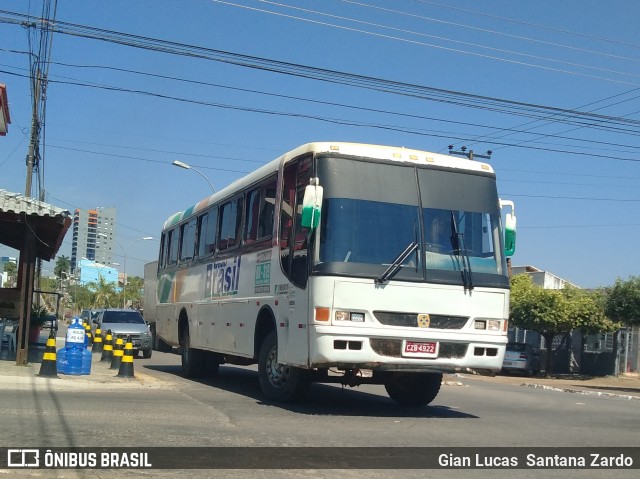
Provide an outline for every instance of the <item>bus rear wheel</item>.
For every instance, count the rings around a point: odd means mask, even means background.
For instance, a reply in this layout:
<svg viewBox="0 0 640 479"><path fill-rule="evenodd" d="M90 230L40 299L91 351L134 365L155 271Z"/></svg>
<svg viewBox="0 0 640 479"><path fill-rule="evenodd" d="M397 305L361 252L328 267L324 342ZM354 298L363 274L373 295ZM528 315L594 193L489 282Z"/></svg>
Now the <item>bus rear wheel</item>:
<svg viewBox="0 0 640 479"><path fill-rule="evenodd" d="M389 377L385 382L385 388L389 396L393 401L402 406L415 407L421 407L430 403L437 395L441 387L442 377L442 373L390 373Z"/></svg>
<svg viewBox="0 0 640 479"><path fill-rule="evenodd" d="M277 360L278 343L277 342L277 333L273 330L265 339L260 349L258 360L258 372L260 387L265 397L270 400L278 402L295 402L304 399L311 383L308 371L298 368L281 364Z"/></svg>
<svg viewBox="0 0 640 479"><path fill-rule="evenodd" d="M182 371L185 377L192 378L202 377L205 372L206 360L206 356L205 352L190 347L190 337L188 328L185 328L180 342Z"/></svg>

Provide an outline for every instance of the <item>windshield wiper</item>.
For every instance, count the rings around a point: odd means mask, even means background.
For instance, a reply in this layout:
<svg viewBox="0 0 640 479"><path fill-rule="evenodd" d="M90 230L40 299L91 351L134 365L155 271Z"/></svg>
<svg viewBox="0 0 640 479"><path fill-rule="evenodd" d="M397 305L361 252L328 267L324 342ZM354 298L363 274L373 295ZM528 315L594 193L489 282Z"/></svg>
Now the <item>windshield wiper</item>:
<svg viewBox="0 0 640 479"><path fill-rule="evenodd" d="M463 284L465 289L473 290L472 273L470 261L467 249L466 248L464 238L464 233L459 233L457 223L454 212L451 210L451 226L452 232L451 241L454 252L462 261L462 270L461 272Z"/></svg>
<svg viewBox="0 0 640 479"><path fill-rule="evenodd" d="M419 246L417 242L411 242L405 249L392 263L385 271L380 277L375 280L376 283L380 284L385 282L392 278L401 268L403 263Z"/></svg>

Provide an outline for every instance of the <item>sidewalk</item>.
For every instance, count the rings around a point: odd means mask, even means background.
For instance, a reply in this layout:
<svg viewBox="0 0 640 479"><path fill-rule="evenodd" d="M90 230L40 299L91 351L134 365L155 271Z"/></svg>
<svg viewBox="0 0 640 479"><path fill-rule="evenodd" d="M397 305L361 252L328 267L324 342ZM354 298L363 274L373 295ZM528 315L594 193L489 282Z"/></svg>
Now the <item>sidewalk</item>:
<svg viewBox="0 0 640 479"><path fill-rule="evenodd" d="M575 375L560 375L547 378L541 377L531 377L508 375L485 376L468 373L452 375L449 379L460 382L464 385L469 385L476 381L481 381L542 389L553 391L608 397L630 400L640 400L640 378L628 376L613 376L595 377Z"/></svg>
<svg viewBox="0 0 640 479"><path fill-rule="evenodd" d="M160 387L162 381L141 372L135 366L136 361L134 357L134 378L117 378L118 370L110 368L110 362L100 363L102 353L92 353L91 373L87 375L66 375L58 372L57 377L39 377L40 370L48 336L48 331L43 331L37 344L30 344L28 352L28 364L24 366L16 366L16 351L10 351L4 346L0 352L0 390L7 388L26 390L37 390L41 388L60 390L79 389L88 390L109 388L110 389L155 388ZM64 347L65 337L56 337L56 351Z"/></svg>

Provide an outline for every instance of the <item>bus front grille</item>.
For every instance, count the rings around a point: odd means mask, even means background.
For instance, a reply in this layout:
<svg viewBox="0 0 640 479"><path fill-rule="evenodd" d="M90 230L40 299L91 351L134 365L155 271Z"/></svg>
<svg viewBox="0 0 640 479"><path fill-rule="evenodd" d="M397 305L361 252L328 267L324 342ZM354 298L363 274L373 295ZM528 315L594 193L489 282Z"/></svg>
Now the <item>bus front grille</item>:
<svg viewBox="0 0 640 479"><path fill-rule="evenodd" d="M394 339L384 339L370 338L370 343L371 347L377 354L390 357L402 357L402 340ZM441 342L440 341L439 346L438 358L461 358L465 357L468 348L468 344L463 343Z"/></svg>
<svg viewBox="0 0 640 479"><path fill-rule="evenodd" d="M395 312L385 311L373 311L375 318L382 324L391 326L412 327L419 327L418 322L418 313ZM434 329L462 329L467 323L470 317L442 315L435 315L429 315L429 328Z"/></svg>

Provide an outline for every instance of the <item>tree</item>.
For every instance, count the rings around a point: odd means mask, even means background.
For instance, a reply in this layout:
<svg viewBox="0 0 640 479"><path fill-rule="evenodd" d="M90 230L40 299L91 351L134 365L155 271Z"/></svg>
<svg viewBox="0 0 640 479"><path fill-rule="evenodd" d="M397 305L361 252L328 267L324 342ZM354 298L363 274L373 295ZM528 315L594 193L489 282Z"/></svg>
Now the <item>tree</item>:
<svg viewBox="0 0 640 479"><path fill-rule="evenodd" d="M14 262L10 261L5 263L4 264L4 270L7 274L7 279L8 287L12 287L15 284L17 275L17 266Z"/></svg>
<svg viewBox="0 0 640 479"><path fill-rule="evenodd" d="M569 315L569 310L566 299L559 290L546 290L534 285L529 275L517 275L512 278L511 289L510 320L512 324L522 328L538 332L544 338L548 351L545 370L548 376L552 368L552 347L554 336L571 331L573 324Z"/></svg>
<svg viewBox="0 0 640 479"><path fill-rule="evenodd" d="M607 291L607 295L605 307L606 314L612 319L628 325L640 325L640 277L636 276L630 276L628 280L624 281L618 278L614 286Z"/></svg>
<svg viewBox="0 0 640 479"><path fill-rule="evenodd" d="M92 293L93 307L98 308L108 308L117 303L118 301L118 294L115 289L115 284L108 282L100 275L97 283L88 283L87 287Z"/></svg>
<svg viewBox="0 0 640 479"><path fill-rule="evenodd" d="M65 273L68 275L70 271L71 263L69 258L63 255L57 258L56 263L54 267L54 273L60 280L63 275L61 273Z"/></svg>
<svg viewBox="0 0 640 479"><path fill-rule="evenodd" d="M510 319L514 325L537 332L544 337L547 348L546 371L548 375L552 370L552 359L553 355L552 346L554 337L563 333L566 339L572 330L580 329L582 334L589 334L598 332L615 331L619 325L607 317L604 310L604 302L601 292L590 292L571 287L566 287L561 290L544 289L533 284L531 278L527 275L517 275L512 278L511 289Z"/></svg>
<svg viewBox="0 0 640 479"><path fill-rule="evenodd" d="M143 278L137 276L133 276L127 279L126 296L126 302L131 301L132 307L137 309L141 306L142 302L142 298L144 281Z"/></svg>
<svg viewBox="0 0 640 479"><path fill-rule="evenodd" d="M584 364L584 351L585 345L584 336L587 335L617 331L621 326L621 324L610 319L605 312L605 306L606 298L603 290L597 290L589 291L571 287L565 288L564 293L568 300L571 309L570 313L574 320L574 329L579 331L582 347L580 364Z"/></svg>

